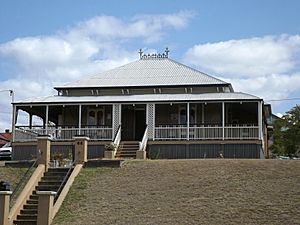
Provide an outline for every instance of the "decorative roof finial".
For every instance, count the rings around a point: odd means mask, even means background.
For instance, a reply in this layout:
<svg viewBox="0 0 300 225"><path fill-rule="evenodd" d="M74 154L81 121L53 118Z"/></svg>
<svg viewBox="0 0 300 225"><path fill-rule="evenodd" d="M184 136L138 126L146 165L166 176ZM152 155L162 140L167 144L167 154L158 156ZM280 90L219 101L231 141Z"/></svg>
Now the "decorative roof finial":
<svg viewBox="0 0 300 225"><path fill-rule="evenodd" d="M169 54L170 51L169 51L168 47L166 47L165 52L161 54L160 53L158 54L152 53L154 54L144 54L141 48L139 51L140 59L152 59L157 58L159 59L164 58L168 58Z"/></svg>
<svg viewBox="0 0 300 225"><path fill-rule="evenodd" d="M166 56L167 59L168 57L168 55L170 51L169 50L167 46L165 50Z"/></svg>
<svg viewBox="0 0 300 225"><path fill-rule="evenodd" d="M139 51L140 59L142 59L143 52L141 48L140 49Z"/></svg>

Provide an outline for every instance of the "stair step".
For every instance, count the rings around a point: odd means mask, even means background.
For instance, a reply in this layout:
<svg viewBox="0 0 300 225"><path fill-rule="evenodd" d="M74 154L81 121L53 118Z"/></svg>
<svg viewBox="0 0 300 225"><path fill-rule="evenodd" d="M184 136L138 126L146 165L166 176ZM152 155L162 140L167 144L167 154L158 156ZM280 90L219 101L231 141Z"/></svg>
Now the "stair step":
<svg viewBox="0 0 300 225"><path fill-rule="evenodd" d="M30 195L29 199L32 200L38 200L38 195L34 194L35 195Z"/></svg>
<svg viewBox="0 0 300 225"><path fill-rule="evenodd" d="M37 205L38 204L38 200L34 199L30 199L25 202L28 204L32 204L30 205L36 204Z"/></svg>
<svg viewBox="0 0 300 225"><path fill-rule="evenodd" d="M70 168L49 168L47 172L63 172L67 173Z"/></svg>
<svg viewBox="0 0 300 225"><path fill-rule="evenodd" d="M55 186L59 186L63 183L59 181L53 181L45 180L47 181L42 181L38 182L39 187L40 186L50 185L53 186L51 185Z"/></svg>
<svg viewBox="0 0 300 225"><path fill-rule="evenodd" d="M43 177L42 177L41 181L63 181L64 179L64 177L60 176L45 176Z"/></svg>
<svg viewBox="0 0 300 225"><path fill-rule="evenodd" d="M127 151L119 150L121 151L117 151L117 153L122 153L120 152L125 153L129 153L136 154L136 151Z"/></svg>
<svg viewBox="0 0 300 225"><path fill-rule="evenodd" d="M37 210L38 206L37 204L25 204L24 206L24 210L30 209L34 209Z"/></svg>
<svg viewBox="0 0 300 225"><path fill-rule="evenodd" d="M22 209L20 212L20 214L32 214L37 215L37 208L35 209Z"/></svg>
<svg viewBox="0 0 300 225"><path fill-rule="evenodd" d="M139 145L120 145L122 146L118 146L121 148L139 148Z"/></svg>
<svg viewBox="0 0 300 225"><path fill-rule="evenodd" d="M17 220L37 220L37 215L35 214L25 214L21 215L17 215Z"/></svg>
<svg viewBox="0 0 300 225"><path fill-rule="evenodd" d="M136 155L136 152L118 152L115 154L125 154L126 155L131 154L132 155Z"/></svg>
<svg viewBox="0 0 300 225"><path fill-rule="evenodd" d="M61 185L40 185L35 188L39 191L57 191L60 186Z"/></svg>
<svg viewBox="0 0 300 225"><path fill-rule="evenodd" d="M35 220L15 220L12 222L16 225L36 225L37 223L37 221Z"/></svg>
<svg viewBox="0 0 300 225"><path fill-rule="evenodd" d="M45 179L46 178L49 177L65 177L67 173L61 172L48 172L44 174Z"/></svg>

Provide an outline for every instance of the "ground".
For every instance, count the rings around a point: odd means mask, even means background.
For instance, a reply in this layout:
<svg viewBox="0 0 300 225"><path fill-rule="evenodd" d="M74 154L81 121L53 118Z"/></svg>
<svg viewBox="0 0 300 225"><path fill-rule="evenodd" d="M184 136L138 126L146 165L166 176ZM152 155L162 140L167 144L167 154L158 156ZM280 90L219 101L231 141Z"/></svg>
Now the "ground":
<svg viewBox="0 0 300 225"><path fill-rule="evenodd" d="M4 161L0 161L0 181L10 182L11 186L13 190L14 188L17 184L26 171L28 169L26 168L18 168L4 167Z"/></svg>
<svg viewBox="0 0 300 225"><path fill-rule="evenodd" d="M129 161L121 168L86 168L80 173L54 221L53 225L95 224L223 224L300 224L300 161L294 160L220 160L165 160Z"/></svg>

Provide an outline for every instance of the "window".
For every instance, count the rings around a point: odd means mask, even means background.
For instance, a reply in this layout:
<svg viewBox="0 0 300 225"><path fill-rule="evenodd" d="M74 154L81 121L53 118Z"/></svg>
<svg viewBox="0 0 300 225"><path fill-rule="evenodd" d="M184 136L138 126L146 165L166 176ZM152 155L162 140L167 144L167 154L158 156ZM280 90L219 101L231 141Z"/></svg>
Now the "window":
<svg viewBox="0 0 300 225"><path fill-rule="evenodd" d="M112 122L112 107L110 106L101 106L97 107L91 107L88 109L87 124L87 125L92 126L111 126Z"/></svg>

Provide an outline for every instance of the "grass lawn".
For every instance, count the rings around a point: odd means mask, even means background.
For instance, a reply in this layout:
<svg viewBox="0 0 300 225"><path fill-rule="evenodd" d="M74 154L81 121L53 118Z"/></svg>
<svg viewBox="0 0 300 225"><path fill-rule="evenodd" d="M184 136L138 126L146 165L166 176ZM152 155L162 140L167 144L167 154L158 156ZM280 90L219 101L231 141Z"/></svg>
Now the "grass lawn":
<svg viewBox="0 0 300 225"><path fill-rule="evenodd" d="M111 168L85 168L78 176L59 212L52 223L56 225L88 224L221 224L300 224L300 161L285 160L207 160L164 160L130 161L126 162L124 167L115 169Z"/></svg>
<svg viewBox="0 0 300 225"><path fill-rule="evenodd" d="M12 187L12 189L14 189L16 185L27 170L27 168L16 168L4 167L0 167L0 181L5 181L10 183Z"/></svg>

